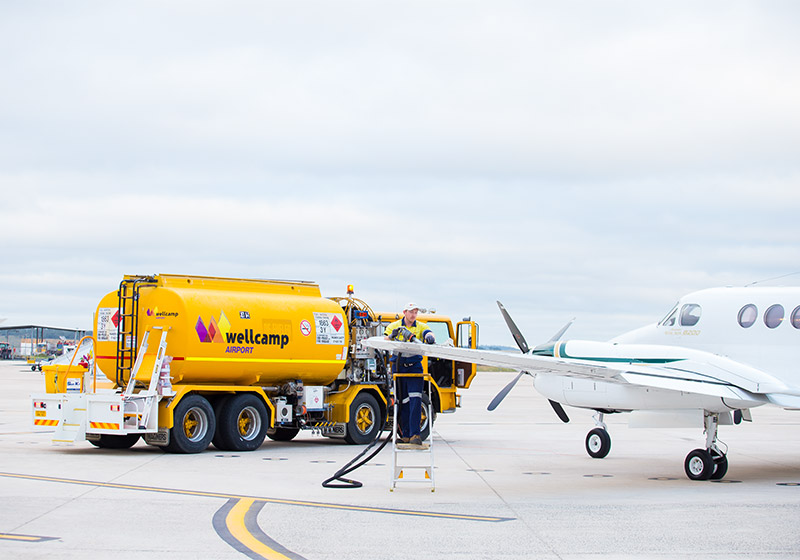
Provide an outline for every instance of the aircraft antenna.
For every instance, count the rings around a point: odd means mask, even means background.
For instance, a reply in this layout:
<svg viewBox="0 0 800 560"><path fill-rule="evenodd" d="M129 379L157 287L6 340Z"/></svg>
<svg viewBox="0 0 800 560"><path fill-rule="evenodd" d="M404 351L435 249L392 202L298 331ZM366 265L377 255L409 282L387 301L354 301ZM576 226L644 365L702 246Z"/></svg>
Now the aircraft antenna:
<svg viewBox="0 0 800 560"><path fill-rule="evenodd" d="M751 283L745 286L753 286L757 284L779 280L791 276L800 275L800 272L793 272L787 274L775 277L762 280L755 281Z"/></svg>

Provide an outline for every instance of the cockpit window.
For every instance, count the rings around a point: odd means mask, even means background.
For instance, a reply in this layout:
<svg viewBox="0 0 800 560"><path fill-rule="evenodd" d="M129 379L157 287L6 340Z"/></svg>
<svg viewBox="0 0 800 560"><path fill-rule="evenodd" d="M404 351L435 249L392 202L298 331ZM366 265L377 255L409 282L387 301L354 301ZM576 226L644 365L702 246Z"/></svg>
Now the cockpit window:
<svg viewBox="0 0 800 560"><path fill-rule="evenodd" d="M791 315L791 323L794 328L799 329L800 329L800 305L793 310L793 311Z"/></svg>
<svg viewBox="0 0 800 560"><path fill-rule="evenodd" d="M693 326L697 324L700 319L701 313L701 307L696 304L686 304L681 308L680 317L680 326Z"/></svg>
<svg viewBox="0 0 800 560"><path fill-rule="evenodd" d="M782 305L776 304L769 307L765 313L764 318L765 323L768 328L773 329L780 325L784 318L784 309Z"/></svg>
<svg viewBox="0 0 800 560"><path fill-rule="evenodd" d="M738 321L740 325L744 328L748 328L752 326L755 322L757 318L758 312L757 307L753 304L746 304L739 312L738 317Z"/></svg>
<svg viewBox="0 0 800 560"><path fill-rule="evenodd" d="M660 325L665 326L671 327L675 325L677 314L678 306L676 305L660 323Z"/></svg>

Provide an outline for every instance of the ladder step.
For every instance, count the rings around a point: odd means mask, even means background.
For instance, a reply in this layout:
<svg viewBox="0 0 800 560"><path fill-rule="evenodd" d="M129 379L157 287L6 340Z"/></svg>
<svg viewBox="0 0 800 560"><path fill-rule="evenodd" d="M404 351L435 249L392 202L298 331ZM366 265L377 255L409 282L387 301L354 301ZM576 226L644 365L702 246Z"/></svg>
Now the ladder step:
<svg viewBox="0 0 800 560"><path fill-rule="evenodd" d="M424 442L421 447L410 444L402 443L397 443L396 446L396 452L428 452L430 448L430 444Z"/></svg>

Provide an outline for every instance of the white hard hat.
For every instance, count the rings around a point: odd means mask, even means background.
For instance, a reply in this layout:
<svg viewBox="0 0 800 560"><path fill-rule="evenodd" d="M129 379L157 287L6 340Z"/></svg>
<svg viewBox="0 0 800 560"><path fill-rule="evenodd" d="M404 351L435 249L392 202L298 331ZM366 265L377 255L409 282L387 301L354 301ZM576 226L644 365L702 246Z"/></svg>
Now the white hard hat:
<svg viewBox="0 0 800 560"><path fill-rule="evenodd" d="M415 303L411 302L404 307L403 311L410 311L414 309L415 309L419 310L419 306Z"/></svg>

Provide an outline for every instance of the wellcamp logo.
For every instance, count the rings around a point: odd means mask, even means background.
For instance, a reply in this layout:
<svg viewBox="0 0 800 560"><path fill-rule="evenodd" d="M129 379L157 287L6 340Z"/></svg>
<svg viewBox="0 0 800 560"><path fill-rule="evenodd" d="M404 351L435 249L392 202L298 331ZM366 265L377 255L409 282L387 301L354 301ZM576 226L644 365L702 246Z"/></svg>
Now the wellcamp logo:
<svg viewBox="0 0 800 560"><path fill-rule="evenodd" d="M254 333L253 329L247 329L243 332L235 333L234 332L226 333L227 343L238 344L273 345L279 345L282 349L289 341L289 336L285 334L268 334Z"/></svg>
<svg viewBox="0 0 800 560"><path fill-rule="evenodd" d="M177 312L160 311L156 306L153 310L147 309L146 313L148 317L164 318L169 317L178 317L179 313Z"/></svg>
<svg viewBox="0 0 800 560"><path fill-rule="evenodd" d="M207 325L199 316L196 325L196 329L200 342L207 343L213 343L247 345L264 345L279 346L282 350L291 340L287 334L263 333L255 333L253 329L246 329L242 332L231 331L231 325L222 310L218 319L210 318ZM225 352L244 353L252 353L252 346L248 350L230 347Z"/></svg>
<svg viewBox="0 0 800 560"><path fill-rule="evenodd" d="M200 342L209 343L209 342L220 343L225 343L225 338L231 329L231 325L222 310L218 320L215 320L213 316L209 320L208 327L199 316L196 325L196 329Z"/></svg>

